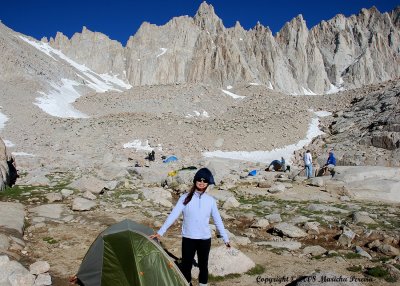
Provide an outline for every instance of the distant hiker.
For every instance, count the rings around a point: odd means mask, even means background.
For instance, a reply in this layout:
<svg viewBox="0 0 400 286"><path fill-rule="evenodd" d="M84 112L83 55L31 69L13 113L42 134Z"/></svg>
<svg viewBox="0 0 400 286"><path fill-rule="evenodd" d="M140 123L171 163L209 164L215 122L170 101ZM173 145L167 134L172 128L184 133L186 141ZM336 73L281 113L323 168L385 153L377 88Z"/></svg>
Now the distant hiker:
<svg viewBox="0 0 400 286"><path fill-rule="evenodd" d="M155 152L153 149L148 155L148 160L151 161L155 161Z"/></svg>
<svg viewBox="0 0 400 286"><path fill-rule="evenodd" d="M284 158L282 157L281 156L281 160L273 160L265 170L268 171L270 171L270 167L273 166L272 171L286 171L286 163Z"/></svg>
<svg viewBox="0 0 400 286"><path fill-rule="evenodd" d="M325 175L328 170L332 176L335 174L334 167L335 169L336 163L336 159L333 151L332 149L329 153L327 161L323 168L324 172Z"/></svg>
<svg viewBox="0 0 400 286"><path fill-rule="evenodd" d="M203 286L207 285L208 279L208 261L211 244L211 233L209 225L210 216L212 216L214 222L227 247L230 247L228 236L226 232L214 198L206 193L208 185L215 184L213 176L210 170L206 168L201 168L195 175L193 181L193 185L188 193L181 196L176 205L159 231L149 237L160 239L168 229L177 219L183 212L182 233L182 273L190 284L191 280L191 270L196 251L197 252L199 271L199 285Z"/></svg>
<svg viewBox="0 0 400 286"><path fill-rule="evenodd" d="M15 158L12 156L11 155L7 161L7 163L9 170L9 179L8 186L11 187L14 185L15 185L17 178L19 178L18 169L17 171L16 165Z"/></svg>
<svg viewBox="0 0 400 286"><path fill-rule="evenodd" d="M308 179L312 177L312 158L310 150L307 150L305 154L304 153L304 158L303 158L305 166L306 174L306 175Z"/></svg>

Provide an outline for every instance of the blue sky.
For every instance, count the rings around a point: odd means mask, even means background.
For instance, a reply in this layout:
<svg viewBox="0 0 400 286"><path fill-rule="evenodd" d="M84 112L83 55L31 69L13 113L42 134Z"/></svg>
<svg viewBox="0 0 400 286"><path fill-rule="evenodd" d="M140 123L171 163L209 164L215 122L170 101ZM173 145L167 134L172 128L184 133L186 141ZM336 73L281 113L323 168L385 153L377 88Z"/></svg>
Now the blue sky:
<svg viewBox="0 0 400 286"><path fill-rule="evenodd" d="M159 25L163 25L173 17L184 15L194 16L202 0L93 0L1 0L0 19L6 25L16 31L39 39L43 37L54 37L58 30L70 38L75 32L80 32L84 26L93 31L101 32L125 45L130 35L134 35L143 21ZM289 21L299 14L303 14L309 28L317 24L322 20L327 20L339 13L349 16L358 13L361 8L368 8L375 6L382 12L390 11L400 4L400 0L337 0L333 1L307 0L208 0L207 3L212 4L218 16L222 19L225 26L230 28L238 20L246 30L255 26L258 21L265 26L269 26L273 33L278 32L283 26L285 22Z"/></svg>

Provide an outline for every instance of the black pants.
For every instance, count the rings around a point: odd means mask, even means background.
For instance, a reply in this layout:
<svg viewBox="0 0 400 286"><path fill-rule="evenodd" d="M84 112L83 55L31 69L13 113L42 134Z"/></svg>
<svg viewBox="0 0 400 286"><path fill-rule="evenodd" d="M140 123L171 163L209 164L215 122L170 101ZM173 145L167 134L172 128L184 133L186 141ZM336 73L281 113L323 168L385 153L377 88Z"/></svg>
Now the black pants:
<svg viewBox="0 0 400 286"><path fill-rule="evenodd" d="M208 280L208 261L211 244L211 238L203 240L204 239L193 239L182 237L182 272L188 282L191 282L191 270L196 251L197 252L199 271L200 269L199 278L199 283L207 284Z"/></svg>

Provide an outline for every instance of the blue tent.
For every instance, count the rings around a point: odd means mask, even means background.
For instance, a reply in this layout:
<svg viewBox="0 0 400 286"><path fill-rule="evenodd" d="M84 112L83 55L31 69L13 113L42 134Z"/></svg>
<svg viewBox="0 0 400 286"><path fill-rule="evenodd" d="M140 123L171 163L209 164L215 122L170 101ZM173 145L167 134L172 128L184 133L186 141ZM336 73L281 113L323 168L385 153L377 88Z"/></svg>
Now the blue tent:
<svg viewBox="0 0 400 286"><path fill-rule="evenodd" d="M257 174L257 170L253 170L249 172L248 175L249 176L256 176Z"/></svg>
<svg viewBox="0 0 400 286"><path fill-rule="evenodd" d="M162 161L165 163L174 162L172 161L176 161L179 159L175 156L171 156Z"/></svg>

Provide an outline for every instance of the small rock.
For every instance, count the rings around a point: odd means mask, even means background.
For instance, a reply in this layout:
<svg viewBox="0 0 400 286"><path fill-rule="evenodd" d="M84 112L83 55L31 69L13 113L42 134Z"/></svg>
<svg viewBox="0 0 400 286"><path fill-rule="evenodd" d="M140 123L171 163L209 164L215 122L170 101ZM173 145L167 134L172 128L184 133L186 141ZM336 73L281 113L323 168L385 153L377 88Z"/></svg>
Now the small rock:
<svg viewBox="0 0 400 286"><path fill-rule="evenodd" d="M319 234L319 228L318 228L320 224L321 223L315 222L306 222L304 225L304 229L306 229L307 230L309 234Z"/></svg>
<svg viewBox="0 0 400 286"><path fill-rule="evenodd" d="M278 223L282 221L281 215L278 213L276 214L274 214L266 215L265 218L266 219L271 223Z"/></svg>
<svg viewBox="0 0 400 286"><path fill-rule="evenodd" d="M50 266L48 262L44 261L38 261L30 265L29 270L30 268L30 273L36 275L45 273L49 271L50 270Z"/></svg>
<svg viewBox="0 0 400 286"><path fill-rule="evenodd" d="M311 254L312 256L316 256L325 254L327 251L326 249L318 245L314 245L316 246L308 246L303 249L303 253L306 254Z"/></svg>
<svg viewBox="0 0 400 286"><path fill-rule="evenodd" d="M225 209L236 208L240 206L240 203L233 197L231 197L227 199L223 205L224 210Z"/></svg>
<svg viewBox="0 0 400 286"><path fill-rule="evenodd" d="M61 193L50 193L46 195L46 198L48 201L50 203L58 201L62 201L63 198Z"/></svg>
<svg viewBox="0 0 400 286"><path fill-rule="evenodd" d="M266 229L269 225L269 221L266 219L259 219L259 220L251 225L251 227L256 228Z"/></svg>
<svg viewBox="0 0 400 286"><path fill-rule="evenodd" d="M63 189L62 188L61 193L64 199L65 198L66 198L72 195L74 192L75 191L67 189Z"/></svg>
<svg viewBox="0 0 400 286"><path fill-rule="evenodd" d="M340 236L338 240L338 242L340 245L350 247L351 245L352 240L354 239L356 234L351 230L349 229L347 229L343 231L343 232Z"/></svg>
<svg viewBox="0 0 400 286"><path fill-rule="evenodd" d="M358 246L357 245L355 250L357 254L358 253L360 255L369 259L372 259L372 256L362 248Z"/></svg>
<svg viewBox="0 0 400 286"><path fill-rule="evenodd" d="M85 191L82 196L87 199L92 200L96 200L97 197L92 193L89 191Z"/></svg>
<svg viewBox="0 0 400 286"><path fill-rule="evenodd" d="M365 224L376 224L376 223L367 213L363 212L354 212L352 216L353 221L356 225L358 223Z"/></svg>
<svg viewBox="0 0 400 286"><path fill-rule="evenodd" d="M48 274L39 274L36 279L35 282L34 286L43 286L52 285L52 280L50 275Z"/></svg>
<svg viewBox="0 0 400 286"><path fill-rule="evenodd" d="M400 253L399 249L396 248L392 246L387 244L383 244L383 245L378 246L378 251L386 255L393 256L399 255Z"/></svg>
<svg viewBox="0 0 400 286"><path fill-rule="evenodd" d="M286 223L280 223L276 225L275 224L274 230L279 233L281 233L286 236L293 238L305 237L308 235L303 230L293 225Z"/></svg>
<svg viewBox="0 0 400 286"><path fill-rule="evenodd" d="M258 183L258 187L261 188L270 188L271 186L269 182L265 181L262 181Z"/></svg>
<svg viewBox="0 0 400 286"><path fill-rule="evenodd" d="M86 211L90 210L96 206L97 205L96 202L82 198L75 198L73 201L72 206L72 210L77 211Z"/></svg>
<svg viewBox="0 0 400 286"><path fill-rule="evenodd" d="M285 185L281 184L276 184L272 186L268 189L268 192L273 193L279 193L285 191L286 188Z"/></svg>

